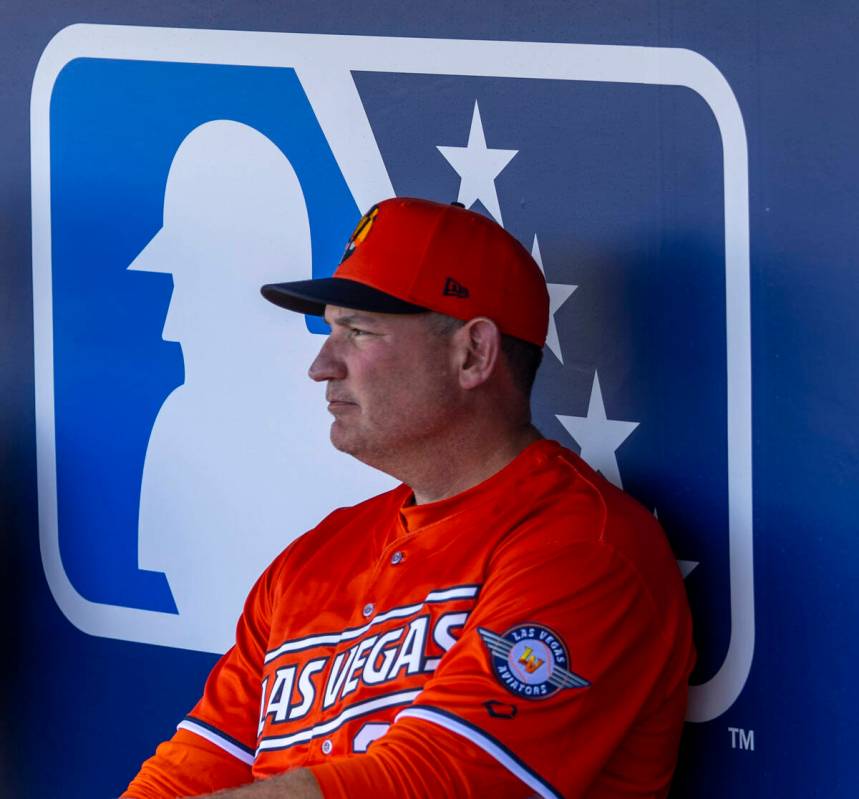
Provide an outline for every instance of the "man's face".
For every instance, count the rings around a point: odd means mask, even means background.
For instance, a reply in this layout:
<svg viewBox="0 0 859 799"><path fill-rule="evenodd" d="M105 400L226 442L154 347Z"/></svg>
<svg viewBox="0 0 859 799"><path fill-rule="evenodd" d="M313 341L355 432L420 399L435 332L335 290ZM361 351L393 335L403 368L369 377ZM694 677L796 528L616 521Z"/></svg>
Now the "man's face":
<svg viewBox="0 0 859 799"><path fill-rule="evenodd" d="M328 306L324 317L333 329L308 371L312 380L325 381L329 412L335 417L329 434L335 447L379 468L402 459L420 455L456 412L459 389L448 336L435 331L430 314L382 314Z"/></svg>

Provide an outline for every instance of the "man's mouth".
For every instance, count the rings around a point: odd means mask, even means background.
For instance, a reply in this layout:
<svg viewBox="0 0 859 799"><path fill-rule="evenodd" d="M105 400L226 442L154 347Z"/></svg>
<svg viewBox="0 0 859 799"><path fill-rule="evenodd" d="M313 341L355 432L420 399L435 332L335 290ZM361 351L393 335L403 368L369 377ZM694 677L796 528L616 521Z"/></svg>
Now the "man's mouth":
<svg viewBox="0 0 859 799"><path fill-rule="evenodd" d="M343 397L326 397L330 409L336 408L340 408L348 406L355 406L358 404Z"/></svg>

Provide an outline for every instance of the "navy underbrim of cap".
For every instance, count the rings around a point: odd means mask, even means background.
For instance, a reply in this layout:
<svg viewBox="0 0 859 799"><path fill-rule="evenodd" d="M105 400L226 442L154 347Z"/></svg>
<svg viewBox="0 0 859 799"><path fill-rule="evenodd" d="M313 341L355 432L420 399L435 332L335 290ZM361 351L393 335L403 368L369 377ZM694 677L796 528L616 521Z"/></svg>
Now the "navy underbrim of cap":
<svg viewBox="0 0 859 799"><path fill-rule="evenodd" d="M333 277L309 280L270 284L260 287L263 297L276 305L296 312L323 317L326 305L331 305L372 312L399 314L407 314L425 312L427 308L409 303L358 282L342 278Z"/></svg>

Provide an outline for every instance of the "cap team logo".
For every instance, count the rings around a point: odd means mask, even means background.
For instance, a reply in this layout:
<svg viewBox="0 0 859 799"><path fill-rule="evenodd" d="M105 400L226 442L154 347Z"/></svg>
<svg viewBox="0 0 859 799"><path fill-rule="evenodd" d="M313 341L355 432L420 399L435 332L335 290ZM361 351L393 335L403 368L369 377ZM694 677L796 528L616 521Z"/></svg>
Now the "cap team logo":
<svg viewBox="0 0 859 799"><path fill-rule="evenodd" d="M357 247L365 240L369 233L378 214L378 207L374 205L368 212L363 215L349 239L343 256L341 262L349 258Z"/></svg>
<svg viewBox="0 0 859 799"><path fill-rule="evenodd" d="M530 699L541 699L548 698L564 688L585 688L591 685L589 681L568 670L569 660L567 649L561 639L548 628L537 625L518 625L499 635L484 628L477 629L491 655L492 666L499 681L512 693Z"/></svg>

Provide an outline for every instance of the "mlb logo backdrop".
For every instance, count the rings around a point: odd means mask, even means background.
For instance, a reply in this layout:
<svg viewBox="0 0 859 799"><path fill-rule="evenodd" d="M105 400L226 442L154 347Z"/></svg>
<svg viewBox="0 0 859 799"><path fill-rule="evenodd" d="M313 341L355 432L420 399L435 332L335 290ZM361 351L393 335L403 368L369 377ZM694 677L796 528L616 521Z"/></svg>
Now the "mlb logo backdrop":
<svg viewBox="0 0 859 799"><path fill-rule="evenodd" d="M64 29L45 47L34 73L30 111L36 480L41 567L55 605L105 660L101 680L86 678L87 712L70 710L104 736L104 692L129 696L137 748L111 741L113 760L139 762L192 704L214 656L228 648L242 601L254 578L281 549L331 511L389 488L392 480L332 450L322 390L305 373L327 330L323 321L281 312L258 295L262 283L330 275L360 214L381 198L396 195L458 201L497 220L531 250L546 275L551 301L549 337L535 391L535 423L652 509L669 534L693 606L698 652L676 796L844 795L843 762L806 771L803 793L783 753L799 749L794 689L812 680L802 653L772 627L793 582L758 584L760 440L780 432L752 413L762 362L755 354L749 123L761 110L743 99L712 53L593 30L581 43L334 35L78 24ZM818 684L821 706L846 701L842 689ZM167 669L162 692L143 685L150 670ZM764 473L768 509L780 488ZM768 694L762 688L772 675L781 687Z"/></svg>
<svg viewBox="0 0 859 799"><path fill-rule="evenodd" d="M312 318L305 327L259 300L257 287L266 282L330 274L354 220L376 200L395 194L457 199L490 215L529 245L548 276L554 314L537 401L539 427L579 449L590 463L652 507L671 534L694 595L718 596L718 604L698 601L700 663L689 718L706 722L730 707L746 680L753 652L749 293L746 147L742 116L729 87L714 66L693 52L670 49L120 29L78 26L64 32L47 51L34 88L34 161L36 216L37 331L48 333L37 342L43 554L52 589L71 622L94 634L217 652L226 651L243 598L254 578L283 546L340 503L357 501L384 485L378 476L337 455L326 445L321 393L303 375L324 328ZM511 113L528 102L530 115ZM38 253L40 235L52 245ZM699 418L711 420L702 437Z"/></svg>

